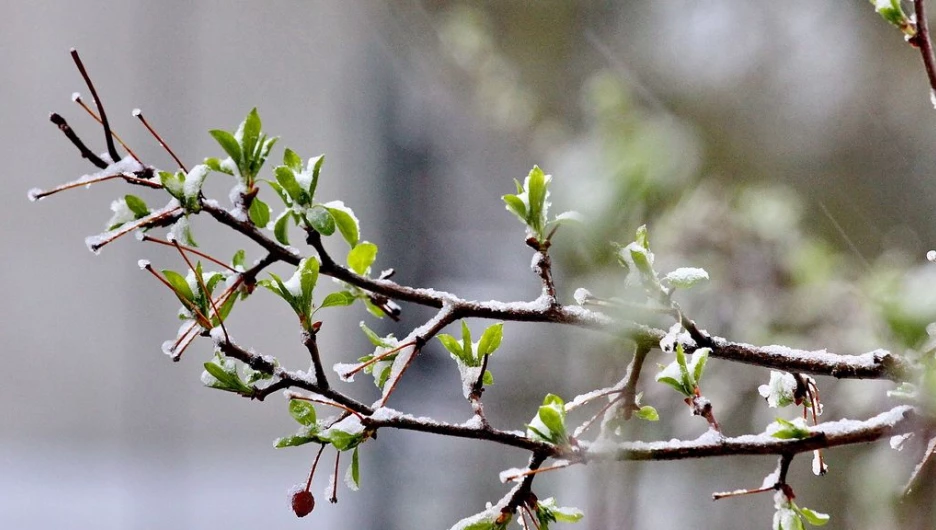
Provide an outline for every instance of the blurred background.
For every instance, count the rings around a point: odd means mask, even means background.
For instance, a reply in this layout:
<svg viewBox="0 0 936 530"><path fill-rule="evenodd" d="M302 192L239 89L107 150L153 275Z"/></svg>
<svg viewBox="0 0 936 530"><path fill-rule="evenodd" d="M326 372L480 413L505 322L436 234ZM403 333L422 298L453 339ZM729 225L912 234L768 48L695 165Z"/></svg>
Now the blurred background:
<svg viewBox="0 0 936 530"><path fill-rule="evenodd" d="M362 448L362 490L340 492L337 506L324 501L328 473L320 470L312 487L319 504L307 519L294 518L285 491L306 478L315 448L272 449L273 440L296 430L279 395L259 404L201 386L199 378L211 345L198 341L176 365L158 347L176 333L177 300L135 265L140 257L160 268L184 268L175 254L127 238L93 256L82 239L103 229L113 200L128 188L113 182L28 203L26 190L51 187L93 170L46 118L59 111L95 151L105 150L99 129L68 97L75 91L92 100L66 52L79 49L117 131L146 162L169 170L172 162L129 114L137 106L187 164L222 154L206 130L235 128L251 106L259 107L266 131L282 137L269 163L273 165L287 145L304 157L327 153L319 198L344 200L361 218L363 237L381 246L375 269L394 267L399 282L451 291L470 299L530 300L540 292L520 226L499 199L537 163L554 176L554 210L577 209L588 216L585 228L560 230L553 246L557 284L566 302L578 286L608 297L627 294L609 242L628 243L639 225L648 224L659 271L690 265L707 269L712 281L679 299L703 329L734 340L858 354L879 347L902 352L926 340L925 325L936 318L936 270L923 259L936 240L931 214L936 198L936 120L919 56L866 2L607 2L295 1L35 2L0 0L0 94L7 197L2 220L2 339L5 376L0 392L0 527L21 529L292 528L446 528L506 493L496 474L526 462L522 451L422 434L388 431ZM768 528L774 509L770 494L711 503L710 492L758 486L776 460L747 457L679 463L626 463L569 469L538 478L534 492L586 511L579 528ZM507 323L504 344L491 361L496 382L485 394L486 411L497 427L521 429L548 391L568 398L619 380L630 357L630 345L577 330ZM903 504L896 498L920 451L911 444L899 454L885 444L828 451L829 475L812 477L806 457L794 461L791 480L800 505L833 515L828 529L932 528L932 479ZM760 431L777 415L756 392L770 372L713 360L702 385L728 435ZM453 361L433 342L390 402L395 409L452 421L469 419ZM297 369L308 363L288 306L261 292L236 310L228 326L236 340ZM326 314L321 346L326 363L349 362L372 350L357 323L402 337L432 314L406 305L401 323L378 321L356 306ZM669 388L652 382L655 364L669 362L656 351L649 359L642 390L663 421L630 425L625 439L693 438L706 430ZM826 419L864 418L890 407L887 383L820 380ZM225 258L242 247L254 261L261 250L199 218L193 229L204 250ZM369 378L358 378L349 392L368 402L378 395ZM224 203L230 182L214 174L205 189ZM163 197L135 190L154 205Z"/></svg>

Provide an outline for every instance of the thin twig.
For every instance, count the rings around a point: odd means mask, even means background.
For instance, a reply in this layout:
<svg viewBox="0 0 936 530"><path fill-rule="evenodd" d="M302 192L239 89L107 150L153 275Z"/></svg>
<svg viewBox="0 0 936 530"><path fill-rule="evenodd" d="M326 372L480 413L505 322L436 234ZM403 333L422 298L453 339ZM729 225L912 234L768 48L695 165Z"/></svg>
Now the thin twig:
<svg viewBox="0 0 936 530"><path fill-rule="evenodd" d="M105 169L109 164L89 149L71 128L63 117L56 113L50 113L50 121L57 126L68 139L79 151L82 157L88 160L94 165L100 169Z"/></svg>
<svg viewBox="0 0 936 530"><path fill-rule="evenodd" d="M180 244L176 241L172 243L150 236L147 234L143 234L140 240L144 242L150 242L165 246L182 248L185 251L203 258L225 268L230 272L239 273L236 269L218 259L211 256L194 248Z"/></svg>
<svg viewBox="0 0 936 530"><path fill-rule="evenodd" d="M321 444L319 451L317 453L314 461L310 471L305 490L309 491L311 487L311 483L315 473L318 463L323 452L327 444Z"/></svg>
<svg viewBox="0 0 936 530"><path fill-rule="evenodd" d="M103 126L103 122L99 116L89 107L84 102L78 93L75 93L72 98L76 103L80 106L94 119ZM111 130L111 134L117 141L128 153L132 158L142 165L142 163L138 156L126 144L114 130Z"/></svg>
<svg viewBox="0 0 936 530"><path fill-rule="evenodd" d="M210 304L212 309L219 320L219 324L226 340L230 340L224 323L223 318L211 294L204 281L201 273L191 262L185 253L178 241L173 238L172 243L196 278L205 296ZM212 327L211 319L207 319L207 327Z"/></svg>
<svg viewBox="0 0 936 530"><path fill-rule="evenodd" d="M132 115L140 120L144 126L157 141L160 145L172 158L181 170L188 174L188 170L186 167L161 137L149 124L139 109L134 109Z"/></svg>
<svg viewBox="0 0 936 530"><path fill-rule="evenodd" d="M107 151L113 162L117 162L121 158L115 147L110 127L103 105L76 49L72 48L70 51L71 56L90 91L93 99L98 109L98 113L100 116L100 122L104 130Z"/></svg>
<svg viewBox="0 0 936 530"><path fill-rule="evenodd" d="M321 358L317 342L317 334L313 331L303 331L303 343L310 355L313 367L314 375L318 386L323 389L329 389L329 382L326 373L322 364Z"/></svg>
<svg viewBox="0 0 936 530"><path fill-rule="evenodd" d="M917 29L916 34L910 39L911 43L919 49L924 65L926 73L931 89L931 97L936 98L936 62L929 33L927 17L925 4L925 0L913 0Z"/></svg>

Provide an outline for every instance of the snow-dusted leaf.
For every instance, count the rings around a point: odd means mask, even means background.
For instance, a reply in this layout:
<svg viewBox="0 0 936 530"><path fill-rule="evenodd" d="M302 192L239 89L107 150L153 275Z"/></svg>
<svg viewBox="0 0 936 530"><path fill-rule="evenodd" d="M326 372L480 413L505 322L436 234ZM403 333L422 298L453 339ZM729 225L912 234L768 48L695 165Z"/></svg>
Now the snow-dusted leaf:
<svg viewBox="0 0 936 530"><path fill-rule="evenodd" d="M342 201L332 201L323 205L333 217L336 225L344 238L352 248L357 245L359 238L359 222L351 209L345 206Z"/></svg>
<svg viewBox="0 0 936 530"><path fill-rule="evenodd" d="M810 525L817 526L823 526L828 523L830 519L829 515L811 510L812 509L798 507L794 508L803 516Z"/></svg>
<svg viewBox="0 0 936 530"><path fill-rule="evenodd" d="M671 286L683 289L688 289L702 282L709 280L709 275L704 269L698 268L687 267L683 268L679 268L667 274L662 280L668 282Z"/></svg>
<svg viewBox="0 0 936 530"><path fill-rule="evenodd" d="M313 228L323 236L330 236L336 231L336 222L334 217L327 208L321 205L316 205L306 210L305 214L305 218Z"/></svg>
<svg viewBox="0 0 936 530"><path fill-rule="evenodd" d="M305 426L314 425L316 422L316 412L314 407L311 402L295 399L291 399L289 402L289 410L290 414L296 421Z"/></svg>
<svg viewBox="0 0 936 530"><path fill-rule="evenodd" d="M777 418L774 423L769 424L765 433L779 439L801 439L810 436L810 432L808 427L802 417L798 417L792 421L785 420L781 418Z"/></svg>
<svg viewBox="0 0 936 530"><path fill-rule="evenodd" d="M359 448L355 447L352 453L352 461L347 470L345 480L346 485L353 491L358 491L360 484L359 453L358 455Z"/></svg>
<svg viewBox="0 0 936 530"><path fill-rule="evenodd" d="M773 408L784 407L795 403L795 393L797 386L797 382L793 375L786 372L772 370L770 376L770 380L768 384L759 386L758 391L767 401L769 407Z"/></svg>

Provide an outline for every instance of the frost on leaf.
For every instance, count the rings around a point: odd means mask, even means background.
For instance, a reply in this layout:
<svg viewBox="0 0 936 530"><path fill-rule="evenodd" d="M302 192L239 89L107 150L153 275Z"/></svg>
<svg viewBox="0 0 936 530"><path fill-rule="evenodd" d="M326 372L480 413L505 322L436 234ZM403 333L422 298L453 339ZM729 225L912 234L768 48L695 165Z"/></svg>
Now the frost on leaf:
<svg viewBox="0 0 936 530"><path fill-rule="evenodd" d="M767 401L770 408L775 408L784 407L795 403L795 392L797 387L797 383L793 375L789 373L772 370L769 383L758 387L758 391Z"/></svg>
<svg viewBox="0 0 936 530"><path fill-rule="evenodd" d="M662 281L666 281L671 285L678 288L685 289L691 288L701 282L709 280L709 275L704 269L698 268L687 267L685 268L679 268L671 272L664 277Z"/></svg>

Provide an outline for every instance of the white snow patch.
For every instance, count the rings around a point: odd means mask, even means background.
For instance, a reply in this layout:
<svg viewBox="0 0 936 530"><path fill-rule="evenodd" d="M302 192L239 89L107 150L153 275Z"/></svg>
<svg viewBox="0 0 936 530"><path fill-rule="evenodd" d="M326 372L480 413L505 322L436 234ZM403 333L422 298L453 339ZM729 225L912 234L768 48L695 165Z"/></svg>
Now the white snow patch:
<svg viewBox="0 0 936 530"><path fill-rule="evenodd" d="M461 424L461 426L470 429L482 429L484 426L484 421L482 417L478 415L474 415L474 416L465 422Z"/></svg>
<svg viewBox="0 0 936 530"><path fill-rule="evenodd" d="M790 373L771 370L770 380L768 384L758 386L758 393L766 399L770 408L777 408L784 404L789 404L794 402L794 396L797 386L796 378Z"/></svg>
<svg viewBox="0 0 936 530"><path fill-rule="evenodd" d="M324 490L324 494L327 498L332 499L332 495L335 490L335 486L336 476L333 472L329 476L329 480L327 485Z"/></svg>
<svg viewBox="0 0 936 530"><path fill-rule="evenodd" d="M576 303L581 306L585 304L589 299L593 297L591 292L584 288L579 288L574 291L573 297Z"/></svg>
<svg viewBox="0 0 936 530"><path fill-rule="evenodd" d="M394 420L402 416L402 413L398 411L388 407L380 407L371 414L370 418L375 421L385 422Z"/></svg>
<svg viewBox="0 0 936 530"><path fill-rule="evenodd" d="M353 382L355 374L350 373L357 368L361 364L357 363L337 363L333 365L334 372L336 372L340 379L344 382Z"/></svg>
<svg viewBox="0 0 936 530"><path fill-rule="evenodd" d="M213 340L215 344L220 344L226 342L226 335L224 330L221 326L217 326L212 328L209 332L209 337Z"/></svg>
<svg viewBox="0 0 936 530"><path fill-rule="evenodd" d="M914 433L911 432L899 435L892 436L889 441L890 447L895 450L900 451L902 450L906 441L913 437Z"/></svg>
<svg viewBox="0 0 936 530"><path fill-rule="evenodd" d="M528 470L527 468L510 468L500 472L499 479L502 483L506 483L510 481L516 481L522 479L524 475Z"/></svg>
<svg viewBox="0 0 936 530"><path fill-rule="evenodd" d="M186 174L183 186L183 190L184 196L188 199L196 197L199 193L206 177L210 170L206 164L199 164L195 166Z"/></svg>
<svg viewBox="0 0 936 530"><path fill-rule="evenodd" d="M284 287L286 288L293 297L298 298L302 296L301 279L302 265L301 263L294 273L288 281L283 282Z"/></svg>

